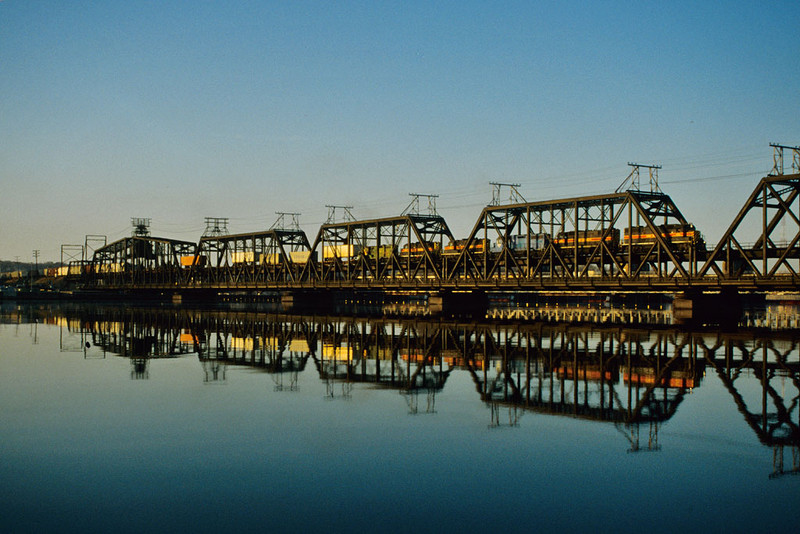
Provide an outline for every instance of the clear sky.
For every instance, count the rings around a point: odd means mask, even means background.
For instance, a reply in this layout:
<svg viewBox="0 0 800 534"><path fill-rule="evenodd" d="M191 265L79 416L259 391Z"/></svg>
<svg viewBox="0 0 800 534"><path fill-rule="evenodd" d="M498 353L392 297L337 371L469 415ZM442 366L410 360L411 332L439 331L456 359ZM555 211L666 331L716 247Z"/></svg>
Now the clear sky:
<svg viewBox="0 0 800 534"><path fill-rule="evenodd" d="M41 249L40 261L59 260L61 244L82 244L86 234L106 234L110 242L130 234L130 217L151 217L153 235L197 241L204 230L204 217L229 217L231 233L265 230L276 220L275 211L301 212L301 225L312 241L327 215L326 204L351 205L357 219L397 215L408 205L410 192L438 194L438 208L457 237L465 237L491 196L490 181L518 182L527 201L612 192L628 174L630 161L661 164L660 185L713 243L720 237L758 181L772 166L771 142L800 145L800 1L475 2L131 1L60 1L3 0L0 9L0 259L31 261L33 249Z"/></svg>

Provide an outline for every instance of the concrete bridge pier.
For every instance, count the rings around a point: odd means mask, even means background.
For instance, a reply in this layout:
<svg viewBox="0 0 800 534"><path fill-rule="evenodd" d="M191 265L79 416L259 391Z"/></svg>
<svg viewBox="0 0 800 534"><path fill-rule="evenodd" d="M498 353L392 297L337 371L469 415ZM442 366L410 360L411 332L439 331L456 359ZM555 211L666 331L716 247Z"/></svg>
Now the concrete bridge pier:
<svg viewBox="0 0 800 534"><path fill-rule="evenodd" d="M428 304L431 315L436 315L482 317L486 315L488 308L488 298L486 292L479 290L472 291L440 291L431 293L428 298Z"/></svg>
<svg viewBox="0 0 800 534"><path fill-rule="evenodd" d="M727 289L713 293L705 293L699 290L690 290L675 295L672 305L673 319L678 324L695 326L712 325L718 325L724 327L736 327L741 317L743 308L741 295L734 289Z"/></svg>
<svg viewBox="0 0 800 534"><path fill-rule="evenodd" d="M191 304L198 304L217 301L218 297L218 294L216 290L193 289L188 289L184 290L177 290L169 293L172 304L176 305Z"/></svg>
<svg viewBox="0 0 800 534"><path fill-rule="evenodd" d="M323 290L289 290L281 293L281 305L284 311L300 312L309 311L320 311L327 312L333 307L334 299L331 291Z"/></svg>

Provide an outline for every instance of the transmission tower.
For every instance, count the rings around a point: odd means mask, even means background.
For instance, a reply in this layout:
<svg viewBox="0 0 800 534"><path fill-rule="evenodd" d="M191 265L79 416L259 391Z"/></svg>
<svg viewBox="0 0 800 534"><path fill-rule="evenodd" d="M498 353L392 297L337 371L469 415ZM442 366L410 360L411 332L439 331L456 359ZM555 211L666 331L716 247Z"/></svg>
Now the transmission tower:
<svg viewBox="0 0 800 534"><path fill-rule="evenodd" d="M521 185L518 183L508 183L490 182L490 184L493 188L493 196L491 205L494 206L500 205L503 199L502 193L504 189L508 189L508 204L518 204L527 202L521 194L518 189Z"/></svg>
<svg viewBox="0 0 800 534"><path fill-rule="evenodd" d="M421 197L427 199L428 205L428 215L437 216L436 201L438 195L410 193L412 200L408 206L403 211L400 215L405 215L409 214L418 215L420 210L419 206Z"/></svg>
<svg viewBox="0 0 800 534"><path fill-rule="evenodd" d="M68 266L74 262L81 262L85 256L84 246L82 245L61 244L61 266Z"/></svg>
<svg viewBox="0 0 800 534"><path fill-rule="evenodd" d="M344 212L343 218L343 222L347 222L356 221L350 210L354 208L351 206L325 205L328 209L328 216L326 224L331 224L336 222L336 210L338 209Z"/></svg>
<svg viewBox="0 0 800 534"><path fill-rule="evenodd" d="M291 221L288 229L291 230L299 231L299 219L300 213L282 212L274 212L278 215L278 219L273 224L270 228L270 230L274 229L287 230L286 225L286 218L291 216Z"/></svg>
<svg viewBox="0 0 800 534"><path fill-rule="evenodd" d="M658 170L662 168L660 165L647 165L628 162L628 166L632 167L630 174L616 190L615 192L619 193L623 191L642 191L640 184L640 168L648 169L649 175L649 188L651 193L661 192L658 182Z"/></svg>
<svg viewBox="0 0 800 534"><path fill-rule="evenodd" d="M84 257L84 261L88 261L93 259L94 254L97 250L106 246L107 244L107 236L103 235L86 235L85 238L84 251L85 255Z"/></svg>
<svg viewBox="0 0 800 534"><path fill-rule="evenodd" d="M149 229L151 222L151 218L131 218L131 223L133 227L132 236L139 237L145 237L150 235L150 229Z"/></svg>
<svg viewBox="0 0 800 534"><path fill-rule="evenodd" d="M771 176L784 175L784 150L792 150L792 174L800 173L800 147L782 145L775 143L770 143L770 145L774 150L773 155L774 165L772 171L768 174Z"/></svg>
<svg viewBox="0 0 800 534"><path fill-rule="evenodd" d="M228 225L229 218L209 217L205 217L205 221L206 227L202 237L215 237L229 234Z"/></svg>

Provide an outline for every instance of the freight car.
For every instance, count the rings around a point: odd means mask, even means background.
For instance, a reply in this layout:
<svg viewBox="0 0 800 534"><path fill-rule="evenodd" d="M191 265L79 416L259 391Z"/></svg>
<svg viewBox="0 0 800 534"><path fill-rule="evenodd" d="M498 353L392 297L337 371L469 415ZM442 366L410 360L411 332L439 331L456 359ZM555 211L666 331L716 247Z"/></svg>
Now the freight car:
<svg viewBox="0 0 800 534"><path fill-rule="evenodd" d="M400 250L400 255L404 257L421 257L427 248L429 254L439 255L441 252L441 243L427 242L423 244L416 242L405 246Z"/></svg>
<svg viewBox="0 0 800 534"><path fill-rule="evenodd" d="M554 239L554 243L562 247L572 247L576 245L576 239L578 248L584 248L595 247L600 244L604 234L606 234L604 240L606 245L610 248L615 248L619 242L620 233L618 229L614 229L609 232L606 230L587 230L581 231L559 232Z"/></svg>
<svg viewBox="0 0 800 534"><path fill-rule="evenodd" d="M189 255L185 255L180 257L180 262L182 267L200 266L201 268L207 264L207 256L203 255L199 256Z"/></svg>
<svg viewBox="0 0 800 534"><path fill-rule="evenodd" d="M461 254L467 245L468 239L458 240L452 241L444 247L443 254L444 256L453 255L457 255ZM482 253L490 249L490 242L486 239L475 239L469 246L469 250L474 253Z"/></svg>
<svg viewBox="0 0 800 534"><path fill-rule="evenodd" d="M383 245L379 246L372 246L366 247L364 252L366 256L373 260L380 259L387 259L392 257L394 249L394 247L390 245Z"/></svg>
<svg viewBox="0 0 800 534"><path fill-rule="evenodd" d="M508 249L515 251L525 251L528 245L528 238L527 234L518 234L510 236L505 240L505 244ZM544 233L535 233L530 235L530 250L541 250L545 249L549 240L549 235ZM498 248L502 248L503 241L501 238L498 242Z"/></svg>
<svg viewBox="0 0 800 534"><path fill-rule="evenodd" d="M290 251L288 254L288 261L293 264L306 264L312 256L310 251ZM266 265L277 265L282 264L282 255L279 253L270 253L268 254L264 254L262 258L262 263ZM314 261L316 261L316 255L314 255Z"/></svg>
<svg viewBox="0 0 800 534"><path fill-rule="evenodd" d="M360 244L343 244L339 245L323 245L323 261L332 261L337 258L343 261L348 261L356 258L364 251Z"/></svg>
<svg viewBox="0 0 800 534"><path fill-rule="evenodd" d="M702 237L699 231L697 231L693 225L668 224L659 226L660 234L665 240L674 244L695 244L702 241ZM623 236L623 245L630 243L634 245L653 245L656 241L656 235L650 227L646 226L637 226L632 228L625 228Z"/></svg>

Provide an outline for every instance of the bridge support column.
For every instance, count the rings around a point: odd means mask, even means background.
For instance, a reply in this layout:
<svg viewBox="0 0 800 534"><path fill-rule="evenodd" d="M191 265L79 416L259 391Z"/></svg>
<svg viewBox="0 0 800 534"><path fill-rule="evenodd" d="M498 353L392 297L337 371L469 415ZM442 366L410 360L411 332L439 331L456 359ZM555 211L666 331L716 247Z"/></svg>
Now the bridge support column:
<svg viewBox="0 0 800 534"><path fill-rule="evenodd" d="M165 299L170 298L173 305L181 305L185 304L196 305L202 303L214 302L218 300L218 294L216 290L194 289L185 289L171 292L172 293L165 293Z"/></svg>
<svg viewBox="0 0 800 534"><path fill-rule="evenodd" d="M332 308L334 299L332 293L326 290L289 290L281 293L281 305L284 311L290 312L317 311L327 312Z"/></svg>
<svg viewBox="0 0 800 534"><path fill-rule="evenodd" d="M428 305L431 315L440 315L482 317L486 315L488 308L488 298L485 292L480 290L474 291L442 291L429 294Z"/></svg>
<svg viewBox="0 0 800 534"><path fill-rule="evenodd" d="M723 327L735 327L741 318L742 310L742 302L741 297L736 290L724 290L719 293L706 293L692 290L675 295L672 305L673 319L678 324L701 326L705 324L719 325Z"/></svg>

